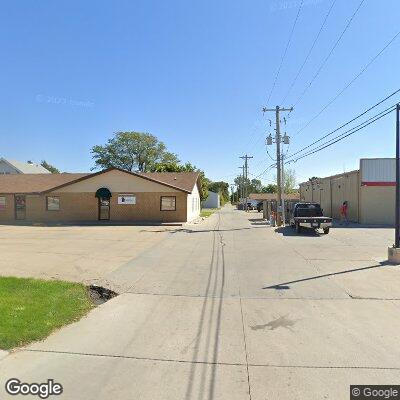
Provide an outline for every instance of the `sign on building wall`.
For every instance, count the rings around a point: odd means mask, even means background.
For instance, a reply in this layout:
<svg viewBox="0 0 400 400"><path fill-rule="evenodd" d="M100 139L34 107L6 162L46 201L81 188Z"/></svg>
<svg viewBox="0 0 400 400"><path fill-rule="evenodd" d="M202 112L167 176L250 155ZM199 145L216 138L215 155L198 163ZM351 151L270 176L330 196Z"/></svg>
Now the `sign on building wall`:
<svg viewBox="0 0 400 400"><path fill-rule="evenodd" d="M131 194L120 194L122 195L118 195L118 204L124 205L124 204L128 205L132 205L136 204L136 196Z"/></svg>

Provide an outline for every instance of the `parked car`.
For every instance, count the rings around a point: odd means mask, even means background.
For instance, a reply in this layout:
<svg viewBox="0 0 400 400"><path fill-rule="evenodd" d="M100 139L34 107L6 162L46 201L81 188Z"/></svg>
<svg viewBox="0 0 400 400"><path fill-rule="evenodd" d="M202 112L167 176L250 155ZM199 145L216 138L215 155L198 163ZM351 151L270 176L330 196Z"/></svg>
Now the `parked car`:
<svg viewBox="0 0 400 400"><path fill-rule="evenodd" d="M292 210L290 221L290 224L299 234L302 228L308 228L316 230L321 228L325 234L328 234L330 229L332 226L332 218L323 216L323 211L319 203L314 203L309 202L305 203L296 203Z"/></svg>
<svg viewBox="0 0 400 400"><path fill-rule="evenodd" d="M253 210L257 209L258 202L254 200L249 200L247 203L247 209L249 210Z"/></svg>

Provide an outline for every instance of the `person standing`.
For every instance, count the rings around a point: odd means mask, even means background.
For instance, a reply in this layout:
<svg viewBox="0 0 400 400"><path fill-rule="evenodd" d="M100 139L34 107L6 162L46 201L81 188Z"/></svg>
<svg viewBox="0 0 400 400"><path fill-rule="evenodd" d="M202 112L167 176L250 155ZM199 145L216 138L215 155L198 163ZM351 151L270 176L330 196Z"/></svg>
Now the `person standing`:
<svg viewBox="0 0 400 400"><path fill-rule="evenodd" d="M348 224L348 202L346 201L344 201L340 208L340 225L342 225L343 221L344 221L347 226Z"/></svg>

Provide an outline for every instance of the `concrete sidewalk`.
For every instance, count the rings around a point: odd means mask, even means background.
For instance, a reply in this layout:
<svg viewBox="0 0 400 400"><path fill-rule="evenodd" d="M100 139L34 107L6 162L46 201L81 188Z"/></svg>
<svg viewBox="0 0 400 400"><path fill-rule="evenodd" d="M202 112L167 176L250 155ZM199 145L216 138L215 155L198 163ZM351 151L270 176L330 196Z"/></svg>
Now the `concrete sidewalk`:
<svg viewBox="0 0 400 400"><path fill-rule="evenodd" d="M288 229L275 230L262 224L257 213L245 213L227 207L201 224L180 228L148 251L108 274L104 279L119 287L122 294L91 312L86 318L57 332L41 343L35 343L0 360L0 393L5 399L4 383L10 376L29 382L42 382L51 377L63 385L65 399L246 399L349 399L349 384L397 384L400 377L400 323L398 316L400 311L399 268L382 264L392 235L392 230L333 229L329 235L295 235Z"/></svg>

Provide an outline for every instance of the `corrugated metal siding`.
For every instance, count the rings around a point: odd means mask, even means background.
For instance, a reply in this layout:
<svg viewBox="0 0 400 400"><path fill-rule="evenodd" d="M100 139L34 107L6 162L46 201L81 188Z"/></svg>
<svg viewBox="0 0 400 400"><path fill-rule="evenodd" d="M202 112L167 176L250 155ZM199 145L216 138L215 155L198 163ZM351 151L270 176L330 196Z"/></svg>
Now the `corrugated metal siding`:
<svg viewBox="0 0 400 400"><path fill-rule="evenodd" d="M396 178L395 173L395 159L389 159L362 159L360 160L361 182L395 182Z"/></svg>

